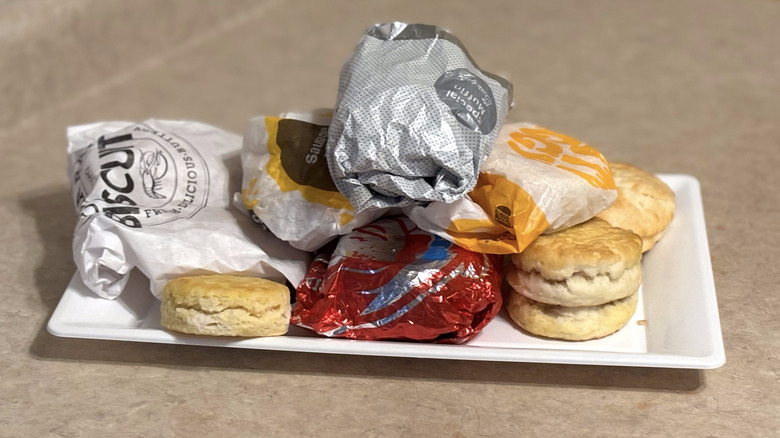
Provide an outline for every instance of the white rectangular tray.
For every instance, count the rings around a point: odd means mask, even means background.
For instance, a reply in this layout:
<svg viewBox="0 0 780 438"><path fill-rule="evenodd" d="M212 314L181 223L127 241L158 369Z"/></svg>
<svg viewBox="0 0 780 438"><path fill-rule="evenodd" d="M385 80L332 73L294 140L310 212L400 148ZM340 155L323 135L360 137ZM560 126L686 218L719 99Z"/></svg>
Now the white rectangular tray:
<svg viewBox="0 0 780 438"><path fill-rule="evenodd" d="M503 312L478 335L466 344L457 345L404 342L364 341L324 338L297 327L292 327L286 336L267 338L230 338L186 335L167 331L160 326L159 302L149 293L148 281L142 274L134 273L122 295L114 301L97 298L75 274L48 323L48 331L56 336L95 339L321 353L468 360L704 369L719 367L725 363L724 351L699 184L695 178L685 175L659 175L676 193L677 210L664 238L643 257L643 280L637 312L622 330L606 338L584 342L568 342L537 338L520 331Z"/></svg>

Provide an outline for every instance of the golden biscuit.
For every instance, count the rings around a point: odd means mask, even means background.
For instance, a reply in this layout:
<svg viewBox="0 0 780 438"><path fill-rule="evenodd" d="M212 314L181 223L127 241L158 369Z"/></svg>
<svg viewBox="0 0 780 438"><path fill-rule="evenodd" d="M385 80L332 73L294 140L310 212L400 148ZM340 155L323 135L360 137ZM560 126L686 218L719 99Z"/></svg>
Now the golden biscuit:
<svg viewBox="0 0 780 438"><path fill-rule="evenodd" d="M560 280L569 277L576 272L582 272L591 276L601 273L608 273L614 277L620 274L626 269L641 261L641 252L636 249L641 247L641 239L633 232L612 226L606 221L597 218L593 218L585 222L557 232L539 236L522 252L511 257L514 264L525 271L538 271L545 279Z"/></svg>
<svg viewBox="0 0 780 438"><path fill-rule="evenodd" d="M177 278L167 283L162 292L161 303L161 323L164 328L179 332L202 335L254 337L283 335L288 331L291 310L289 289L283 284L260 278L224 275L208 275Z"/></svg>
<svg viewBox="0 0 780 438"><path fill-rule="evenodd" d="M633 315L637 307L638 294L634 293L624 298L601 305L578 307L564 307L539 303L519 293L511 292L507 307L508 312L512 320L523 329L535 335L551 338L575 341L583 341L605 337L621 329Z"/></svg>
<svg viewBox="0 0 780 438"><path fill-rule="evenodd" d="M662 181L655 176L634 166L621 163L611 163L610 167L618 192L618 197L613 205L595 216L607 221L613 226L630 230L639 235L643 242L643 252L652 248L661 237L674 216L676 205L674 192Z"/></svg>
<svg viewBox="0 0 780 438"><path fill-rule="evenodd" d="M630 295L636 291L641 283L641 239L631 231L610 226L607 222L597 218L593 219L558 232L540 236L521 253L511 256L515 269L508 269L507 281L515 290L537 301L555 305L572 306L597 305Z"/></svg>

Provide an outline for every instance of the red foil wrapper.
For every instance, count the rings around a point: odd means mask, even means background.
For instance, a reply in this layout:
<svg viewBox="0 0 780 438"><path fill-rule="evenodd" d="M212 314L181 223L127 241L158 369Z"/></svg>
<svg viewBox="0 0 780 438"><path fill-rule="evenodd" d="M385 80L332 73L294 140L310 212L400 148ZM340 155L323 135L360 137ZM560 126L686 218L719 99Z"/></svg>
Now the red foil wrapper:
<svg viewBox="0 0 780 438"><path fill-rule="evenodd" d="M370 340L405 340L462 343L471 338L493 319L501 307L501 260L498 256L472 252L418 228L406 217L394 217L380 220L342 237L332 255L320 254L312 263L305 278L298 287L291 322L326 336Z"/></svg>

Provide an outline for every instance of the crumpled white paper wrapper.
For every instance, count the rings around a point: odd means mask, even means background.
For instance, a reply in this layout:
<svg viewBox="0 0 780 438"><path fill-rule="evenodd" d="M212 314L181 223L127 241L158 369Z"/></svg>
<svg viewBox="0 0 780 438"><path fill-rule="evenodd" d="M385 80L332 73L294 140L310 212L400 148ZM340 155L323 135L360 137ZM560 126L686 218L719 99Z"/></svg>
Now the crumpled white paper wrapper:
<svg viewBox="0 0 780 438"><path fill-rule="evenodd" d="M434 202L425 206L415 205L405 208L404 212L421 228L473 251L500 254L519 253L540 234L555 232L585 221L612 205L618 196L606 158L594 148L568 136L528 123L509 123L502 127L490 154L483 164L479 180L474 190L467 196L449 204Z"/></svg>
<svg viewBox="0 0 780 438"><path fill-rule="evenodd" d="M386 211L382 209L356 213L349 202L338 190L332 182L325 156L325 142L333 111L325 108L310 111L282 113L279 117L255 117L248 124L243 142L242 159L243 175L241 192L234 196L234 206L255 216L253 220L259 221L278 237L296 248L307 251L315 251L337 236L343 235L380 217Z"/></svg>
<svg viewBox="0 0 780 438"><path fill-rule="evenodd" d="M101 298L114 299L121 294L133 268L137 268L149 278L151 291L157 298L168 280L184 275L227 274L263 277L283 283L288 279L295 287L303 279L310 254L295 249L258 226L231 206L232 194L239 190L241 173L240 161L241 137L201 123L184 121L148 120L138 124L130 122L104 122L68 128L69 173L76 208L80 215L74 234L73 245L74 260L84 283Z"/></svg>

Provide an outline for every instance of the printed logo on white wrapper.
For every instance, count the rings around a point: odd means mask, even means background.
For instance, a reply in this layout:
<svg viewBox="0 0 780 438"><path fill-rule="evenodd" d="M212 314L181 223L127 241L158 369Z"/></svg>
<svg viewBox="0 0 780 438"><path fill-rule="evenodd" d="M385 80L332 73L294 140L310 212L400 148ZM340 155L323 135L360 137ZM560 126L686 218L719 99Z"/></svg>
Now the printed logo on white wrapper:
<svg viewBox="0 0 780 438"><path fill-rule="evenodd" d="M101 214L123 225L133 228L158 225L180 219L190 218L207 204L209 180L208 169L202 157L194 147L183 138L140 124L101 137L87 147L75 160L73 179L74 198L82 220L96 214Z"/></svg>

